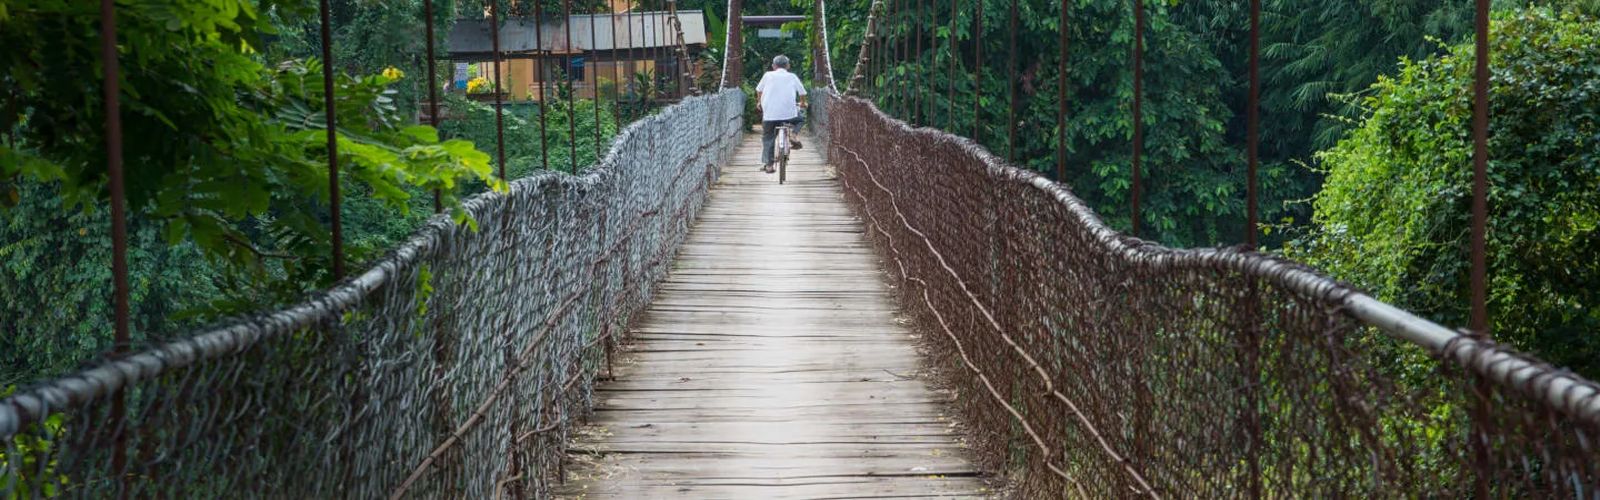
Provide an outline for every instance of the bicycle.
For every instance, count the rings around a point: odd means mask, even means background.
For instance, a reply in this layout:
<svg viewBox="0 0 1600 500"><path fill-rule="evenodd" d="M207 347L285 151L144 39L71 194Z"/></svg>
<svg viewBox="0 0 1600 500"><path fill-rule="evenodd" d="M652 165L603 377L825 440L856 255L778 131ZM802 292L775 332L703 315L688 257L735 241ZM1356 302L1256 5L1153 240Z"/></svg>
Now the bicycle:
<svg viewBox="0 0 1600 500"><path fill-rule="evenodd" d="M774 162L778 163L777 171L780 184L784 184L786 180L786 169L789 156L794 144L791 138L795 127L803 123L804 115L803 110L800 115L793 119L782 123L778 125L775 140Z"/></svg>

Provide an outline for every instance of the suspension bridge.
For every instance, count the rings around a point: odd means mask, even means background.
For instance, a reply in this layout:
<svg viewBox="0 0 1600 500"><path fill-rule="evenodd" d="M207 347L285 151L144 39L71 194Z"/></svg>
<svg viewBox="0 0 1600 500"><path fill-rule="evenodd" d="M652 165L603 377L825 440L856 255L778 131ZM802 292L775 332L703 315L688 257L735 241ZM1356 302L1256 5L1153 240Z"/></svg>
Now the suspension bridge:
<svg viewBox="0 0 1600 500"><path fill-rule="evenodd" d="M811 131L785 186L758 170L759 139L742 131L741 60L729 57L720 92L692 97L626 126L597 165L579 174L544 171L468 201L464 208L483 228L475 231L439 216L382 260L302 302L117 355L74 374L33 384L0 401L0 491L8 497L79 497L636 498L1061 497L1536 496L1593 498L1600 483L1600 385L1478 336L1463 333L1375 300L1308 267L1244 247L1175 249L1116 232L1065 187L992 154L968 138L889 115L868 98L881 52L875 3L854 74L842 87L833 83L824 3L815 4ZM1433 356L1436 371L1397 374L1368 348L1373 334ZM740 54L738 1L730 3L729 54Z"/></svg>

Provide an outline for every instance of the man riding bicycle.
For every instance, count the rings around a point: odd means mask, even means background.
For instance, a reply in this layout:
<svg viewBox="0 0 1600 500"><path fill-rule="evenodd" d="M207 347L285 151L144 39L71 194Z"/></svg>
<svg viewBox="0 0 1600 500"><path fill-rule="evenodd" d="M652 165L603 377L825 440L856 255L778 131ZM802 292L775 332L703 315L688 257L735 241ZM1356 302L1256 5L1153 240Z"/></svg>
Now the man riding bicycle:
<svg viewBox="0 0 1600 500"><path fill-rule="evenodd" d="M806 107L806 91L800 79L788 71L791 62L785 55L777 55L772 62L772 70L765 73L756 87L757 110L762 113L763 142L762 171L769 173L774 173L774 144L779 126L786 124L797 125L801 122L800 110ZM792 148L799 149L802 145L795 137L795 127L791 127L789 135Z"/></svg>

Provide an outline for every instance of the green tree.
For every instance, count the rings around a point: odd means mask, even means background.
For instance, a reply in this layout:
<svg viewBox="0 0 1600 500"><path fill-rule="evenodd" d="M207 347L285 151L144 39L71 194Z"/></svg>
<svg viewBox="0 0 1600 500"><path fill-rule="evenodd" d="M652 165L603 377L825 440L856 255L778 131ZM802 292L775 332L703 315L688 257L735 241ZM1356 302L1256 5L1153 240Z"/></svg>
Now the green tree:
<svg viewBox="0 0 1600 500"><path fill-rule="evenodd" d="M60 197L50 196L48 185L28 182L22 186L18 202L0 217L0 288L9 292L0 295L0 387L27 382L38 376L62 373L111 346L110 274L111 242L107 211L66 210ZM196 323L185 311L216 296L216 273L192 244L166 245L158 225L140 217L130 224L130 274L133 335L141 340L181 330Z"/></svg>
<svg viewBox="0 0 1600 500"><path fill-rule="evenodd" d="M327 198L321 67L316 61L293 60L268 68L251 56L259 38L270 31L251 2L198 2L191 0L148 0L119 8L119 46L127 62L122 77L129 208L160 222L169 242L191 239L207 254L268 278L267 245L298 253L301 258L278 263L292 273L320 273L326 251L325 206L316 200ZM4 128L14 131L0 150L0 179L13 184L20 179L56 183L68 206L87 210L104 206L105 172L96 21L90 5L41 1L12 5L0 37L6 47L4 80L14 91L0 96L0 106L20 112L4 116ZM485 157L466 141L440 141L430 127L415 126L395 106L390 85L405 75L387 71L385 75L336 77L340 159L353 186L404 211L408 186L443 189L450 202L457 183L474 178L493 183Z"/></svg>
<svg viewBox="0 0 1600 500"><path fill-rule="evenodd" d="M279 16L307 15L313 2L161 0L131 0L117 4L122 113L136 339L150 339L216 315L251 310L288 300L329 283L327 155L320 62L306 59L266 62L264 40L277 33L262 11ZM9 258L0 275L6 289L43 293L8 294L0 309L8 358L29 352L41 374L59 370L96 352L109 339L108 202L98 7L94 3L24 0L5 3L0 15L0 153L0 248ZM462 184L504 185L489 172L488 157L464 140L443 141L396 106L394 86L408 80L401 70L366 76L339 75L336 79L339 146L345 196L358 214L367 204L385 213L412 216L419 195L438 188L448 206L454 206ZM347 248L354 268L383 249L385 239L355 233Z"/></svg>
<svg viewBox="0 0 1600 500"><path fill-rule="evenodd" d="M1531 9L1497 14L1492 27L1489 193L1491 302L1493 336L1592 377L1600 371L1600 222L1600 24L1600 19L1573 10ZM1398 75L1379 79L1358 102L1365 118L1332 148L1319 154L1328 182L1315 199L1315 227L1291 251L1335 276L1365 288L1377 297L1446 324L1465 324L1469 301L1467 244L1471 185L1470 96L1474 58L1471 44L1458 44L1442 55L1403 61Z"/></svg>
<svg viewBox="0 0 1600 500"><path fill-rule="evenodd" d="M1009 0L989 0L980 11L975 0L957 1L952 31L950 2L928 1L922 14L909 13L917 3L900 1L894 14L884 19L892 59L874 87L881 107L908 120L914 102L924 108L918 121L966 136L974 135L974 123L982 123L974 138L990 150L1025 167L1055 173L1057 128L1065 125L1067 165L1064 182L1111 223L1126 228L1131 222L1128 204L1131 185L1132 85L1131 70L1132 14L1130 2L1107 0L1071 3L1071 23L1059 26L1059 2L1018 0L1017 49L1009 47ZM1218 84L1229 78L1204 38L1176 20L1177 8L1156 2L1148 6L1144 123L1146 138L1143 160L1143 235L1183 246L1242 239L1243 196L1242 150L1227 142L1223 129L1233 115ZM1072 46L1068 77L1059 74L1056 36L1062 28L1068 30ZM1058 123L1056 89L1064 80L1068 87L1066 124ZM1012 88L1016 94L1017 135L1014 152L1009 133ZM982 16L982 33L973 33L974 16ZM915 52L916 32L923 31L922 52ZM974 64L981 48L983 65L975 70ZM850 23L842 22L845 32L860 30Z"/></svg>

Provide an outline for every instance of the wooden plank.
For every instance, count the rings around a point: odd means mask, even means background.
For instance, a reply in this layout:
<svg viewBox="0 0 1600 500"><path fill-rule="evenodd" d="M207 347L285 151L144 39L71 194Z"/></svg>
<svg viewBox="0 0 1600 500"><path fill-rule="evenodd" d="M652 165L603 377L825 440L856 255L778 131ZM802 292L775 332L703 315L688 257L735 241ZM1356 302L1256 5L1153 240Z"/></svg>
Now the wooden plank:
<svg viewBox="0 0 1600 500"><path fill-rule="evenodd" d="M756 171L760 136L747 136L712 194L659 291L631 332L634 343L616 363L616 379L596 387L593 421L581 431L569 454L569 479L557 493L573 498L974 498L991 496L991 486L965 456L965 440L946 412L951 394L931 388L921 377L922 360L890 297L883 273L864 237L864 228L843 201L840 190L813 149L796 150L788 184L778 186L775 176Z"/></svg>

